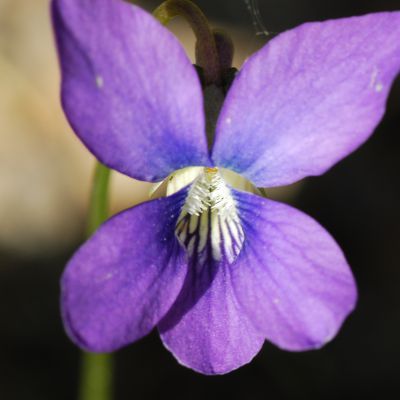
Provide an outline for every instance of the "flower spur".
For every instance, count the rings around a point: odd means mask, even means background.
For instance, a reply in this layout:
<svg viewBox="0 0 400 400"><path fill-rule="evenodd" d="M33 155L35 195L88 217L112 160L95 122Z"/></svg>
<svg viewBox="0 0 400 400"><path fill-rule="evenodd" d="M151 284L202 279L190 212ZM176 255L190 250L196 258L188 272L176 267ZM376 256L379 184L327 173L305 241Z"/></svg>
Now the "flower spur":
<svg viewBox="0 0 400 400"><path fill-rule="evenodd" d="M69 122L80 139L102 163L133 178L153 182L166 179L167 196L143 203L109 219L72 257L62 277L62 310L65 327L72 340L83 349L98 352L109 352L133 342L158 327L163 343L182 364L205 374L223 374L249 362L267 339L283 349L295 351L319 348L333 338L356 303L356 287L345 258L332 237L313 219L294 208L239 189L229 178L233 171L241 176L240 183L250 182L259 187L271 187L292 183L307 176L320 175L363 143L371 134L383 115L390 87L400 68L400 12L390 12L302 25L279 35L248 59L234 80L219 114L212 150L207 147L202 89L197 74L177 40L149 14L139 8L117 0L53 0L52 9L62 73L62 103Z"/></svg>

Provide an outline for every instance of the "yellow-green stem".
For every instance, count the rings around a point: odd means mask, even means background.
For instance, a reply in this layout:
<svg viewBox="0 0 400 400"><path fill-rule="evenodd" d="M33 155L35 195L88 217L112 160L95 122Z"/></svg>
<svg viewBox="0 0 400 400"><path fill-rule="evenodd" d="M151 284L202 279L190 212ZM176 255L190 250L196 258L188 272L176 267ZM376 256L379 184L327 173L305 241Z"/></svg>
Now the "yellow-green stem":
<svg viewBox="0 0 400 400"><path fill-rule="evenodd" d="M83 353L81 361L81 379L79 396L79 400L112 400L113 396L112 390L113 378L113 363L112 354L105 354Z"/></svg>
<svg viewBox="0 0 400 400"><path fill-rule="evenodd" d="M112 354L105 354L83 353L81 361L79 400L112 400L113 366ZM97 163L95 169L89 206L86 232L88 237L98 228L100 224L106 220L108 216L108 192L110 176L110 170L102 164Z"/></svg>
<svg viewBox="0 0 400 400"><path fill-rule="evenodd" d="M108 194L110 175L111 171L101 163L97 162L95 168L90 199L87 221L86 233L88 238L108 217Z"/></svg>

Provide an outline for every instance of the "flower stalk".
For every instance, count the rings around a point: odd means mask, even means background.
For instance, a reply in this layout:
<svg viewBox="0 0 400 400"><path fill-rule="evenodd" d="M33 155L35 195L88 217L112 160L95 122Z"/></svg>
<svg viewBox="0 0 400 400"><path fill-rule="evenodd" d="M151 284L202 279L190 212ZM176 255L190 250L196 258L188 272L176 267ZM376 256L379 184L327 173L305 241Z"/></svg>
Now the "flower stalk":
<svg viewBox="0 0 400 400"><path fill-rule="evenodd" d="M88 237L108 218L108 194L110 175L111 170L106 167L101 163L97 163L95 167L93 182L88 213L87 227L86 233Z"/></svg>
<svg viewBox="0 0 400 400"><path fill-rule="evenodd" d="M205 87L211 83L219 84L221 80L221 68L216 39L212 30L205 16L198 6L189 0L167 0L154 10L153 16L159 20L163 25L167 25L171 20L177 16L181 16L187 20L191 27L196 37L196 44L195 48L196 60L196 64L202 68Z"/></svg>
<svg viewBox="0 0 400 400"><path fill-rule="evenodd" d="M110 400L114 397L112 395L113 371L113 364L112 355L109 354L82 353L81 370L79 400Z"/></svg>
<svg viewBox="0 0 400 400"><path fill-rule="evenodd" d="M112 388L113 362L111 354L82 353L81 368L79 395L79 400L112 400ZM96 163L89 206L86 234L88 238L108 217L108 203L109 198L108 193L111 170L100 163Z"/></svg>

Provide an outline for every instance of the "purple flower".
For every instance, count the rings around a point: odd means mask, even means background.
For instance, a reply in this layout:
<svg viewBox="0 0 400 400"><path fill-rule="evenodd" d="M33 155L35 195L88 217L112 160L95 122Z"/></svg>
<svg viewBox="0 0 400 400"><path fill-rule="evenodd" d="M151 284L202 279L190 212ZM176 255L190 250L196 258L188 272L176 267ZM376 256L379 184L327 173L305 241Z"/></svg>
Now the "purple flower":
<svg viewBox="0 0 400 400"><path fill-rule="evenodd" d="M351 272L339 247L328 233L310 217L293 208L238 189L238 185L251 181L255 186L268 187L289 184L307 176L320 175L363 143L382 118L391 84L400 68L400 12L387 12L330 21L305 24L279 35L248 59L232 84L219 115L212 150L207 147L202 89L195 70L177 40L149 14L137 7L115 0L53 0L53 16L62 71L62 103L68 119L78 136L100 161L112 168L137 179L155 182L166 179L168 196L141 204L112 217L78 250L69 263L62 279L62 307L65 326L72 340L83 349L99 352L112 351L137 340L158 326L163 343L183 365L206 374L223 374L249 362L267 339L283 349L296 351L318 348L332 339L356 303L356 288ZM232 174L227 169L241 175L231 181Z"/></svg>

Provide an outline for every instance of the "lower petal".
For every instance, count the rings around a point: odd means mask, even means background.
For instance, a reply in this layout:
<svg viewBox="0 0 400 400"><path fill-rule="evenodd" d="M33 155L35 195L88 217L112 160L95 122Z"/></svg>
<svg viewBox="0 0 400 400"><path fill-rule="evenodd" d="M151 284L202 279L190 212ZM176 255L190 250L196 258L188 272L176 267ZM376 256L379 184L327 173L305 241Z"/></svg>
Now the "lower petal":
<svg viewBox="0 0 400 400"><path fill-rule="evenodd" d="M86 350L99 352L112 351L132 342L147 334L159 321L170 308L180 291L187 271L187 265L184 252L174 236L174 229L185 195L182 191L172 196L147 202L121 213L104 223L94 235L78 250L69 263L62 278L62 308L65 327L74 342Z"/></svg>
<svg viewBox="0 0 400 400"><path fill-rule="evenodd" d="M159 325L162 341L181 364L204 374L210 375L227 373L249 362L258 353L264 341L264 336L256 330L239 303L236 298L229 264L225 261L215 262L211 261L201 265L189 265L188 275L183 290L171 310Z"/></svg>
<svg viewBox="0 0 400 400"><path fill-rule="evenodd" d="M331 236L312 218L291 207L247 193L235 192L246 238L245 245L238 260L232 267L232 280L237 298L254 324L264 333L266 338L281 348L295 351L319 348L335 336L348 314L354 309L357 295L356 287L351 272L342 252Z"/></svg>

